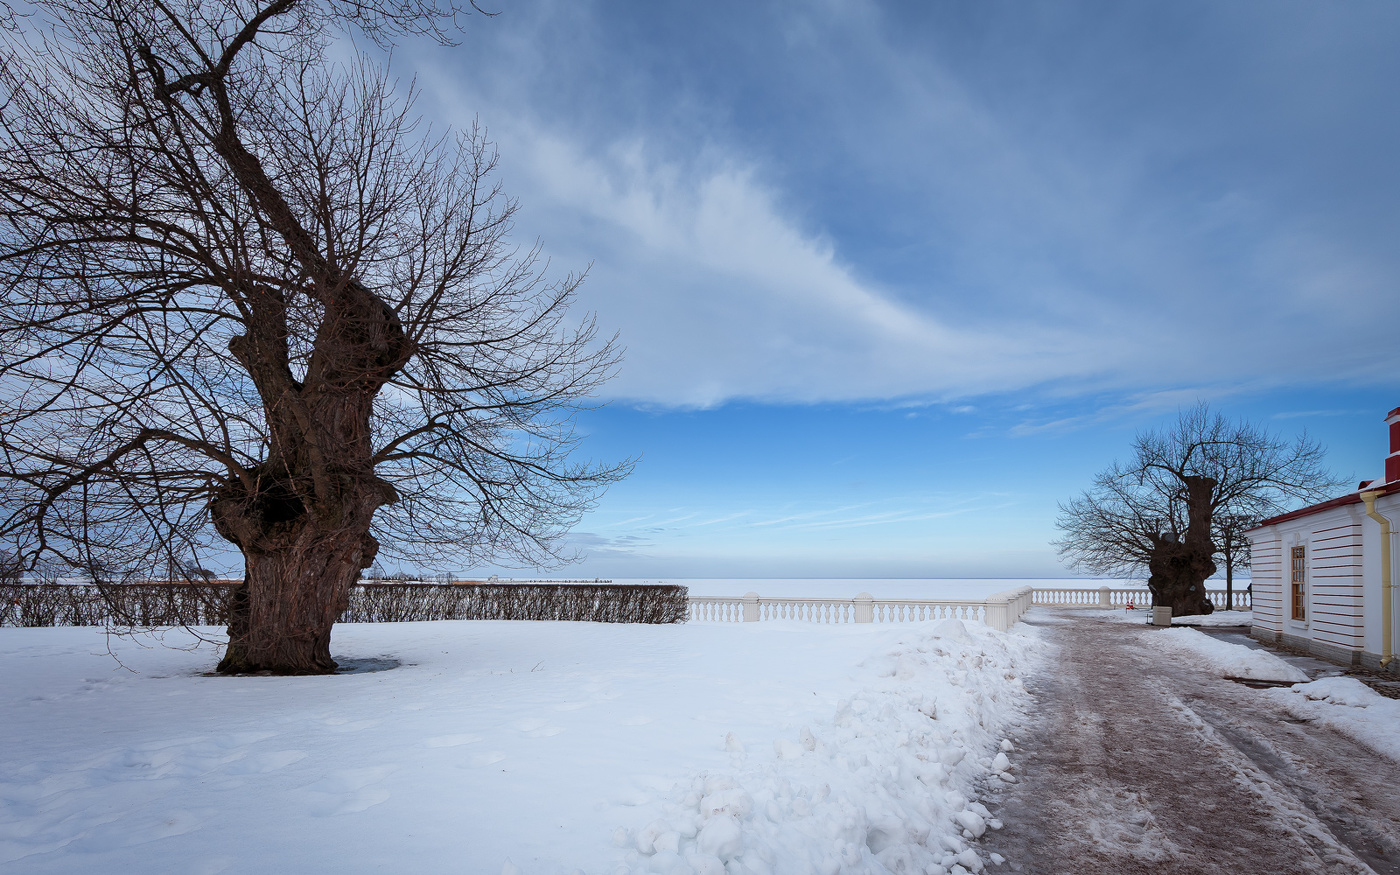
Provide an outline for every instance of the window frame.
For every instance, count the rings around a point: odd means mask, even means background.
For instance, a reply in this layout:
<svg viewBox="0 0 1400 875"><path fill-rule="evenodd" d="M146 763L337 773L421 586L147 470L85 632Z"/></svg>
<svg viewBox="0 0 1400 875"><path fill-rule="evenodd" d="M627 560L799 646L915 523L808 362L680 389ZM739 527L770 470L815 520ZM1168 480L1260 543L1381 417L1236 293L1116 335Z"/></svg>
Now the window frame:
<svg viewBox="0 0 1400 875"><path fill-rule="evenodd" d="M1290 559L1290 570L1291 620L1298 622L1306 622L1306 592L1307 558L1306 545L1298 545L1291 548Z"/></svg>

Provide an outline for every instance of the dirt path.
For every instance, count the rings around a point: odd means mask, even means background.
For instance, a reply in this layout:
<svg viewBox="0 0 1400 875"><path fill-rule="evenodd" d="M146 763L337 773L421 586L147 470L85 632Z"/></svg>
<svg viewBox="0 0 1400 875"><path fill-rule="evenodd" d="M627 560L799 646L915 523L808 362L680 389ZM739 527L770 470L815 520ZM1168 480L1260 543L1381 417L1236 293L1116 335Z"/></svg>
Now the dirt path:
<svg viewBox="0 0 1400 875"><path fill-rule="evenodd" d="M1027 622L1042 626L1060 650L1053 668L1028 685L1041 704L1034 722L1020 733L1020 782L995 793L990 808L1007 826L983 838L984 849L1007 857L1007 864L988 871L1080 875L1147 873L1400 873L1400 767L1333 731L1288 718L1259 691L1162 660L1157 650L1141 640L1155 629L1041 609L1028 614Z"/></svg>

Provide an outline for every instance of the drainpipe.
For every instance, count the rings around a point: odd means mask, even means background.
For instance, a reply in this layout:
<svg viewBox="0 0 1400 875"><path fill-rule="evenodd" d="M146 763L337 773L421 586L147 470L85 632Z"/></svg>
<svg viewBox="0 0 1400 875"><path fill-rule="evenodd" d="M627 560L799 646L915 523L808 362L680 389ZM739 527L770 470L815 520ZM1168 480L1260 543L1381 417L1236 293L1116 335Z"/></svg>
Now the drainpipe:
<svg viewBox="0 0 1400 875"><path fill-rule="evenodd" d="M1379 490L1359 493L1365 505L1366 514L1380 525L1381 546L1382 622L1382 653L1380 663L1382 669L1386 668L1394 658L1392 651L1392 590L1391 547L1390 543L1391 527L1389 519L1375 511L1375 499L1382 494Z"/></svg>

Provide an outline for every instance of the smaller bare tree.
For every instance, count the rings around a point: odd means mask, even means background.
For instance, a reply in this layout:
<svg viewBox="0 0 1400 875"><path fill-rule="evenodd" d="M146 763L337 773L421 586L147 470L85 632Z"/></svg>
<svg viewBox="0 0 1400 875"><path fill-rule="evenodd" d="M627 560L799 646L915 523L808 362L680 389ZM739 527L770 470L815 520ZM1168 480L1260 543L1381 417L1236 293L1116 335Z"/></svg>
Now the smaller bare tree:
<svg viewBox="0 0 1400 875"><path fill-rule="evenodd" d="M1323 499L1343 482L1323 468L1324 448L1304 434L1290 442L1253 423L1228 420L1203 403L1181 414L1173 429L1141 433L1136 439L1130 463L1115 462L1096 477L1092 487L1061 507L1057 525L1064 534L1055 543L1063 560L1074 570L1097 574L1149 573L1148 585L1156 604L1172 606L1174 616L1208 613L1214 608L1205 593L1205 580L1217 571L1215 556L1225 560L1232 599L1234 569L1247 566L1249 558L1241 533L1265 517L1299 504Z"/></svg>
<svg viewBox="0 0 1400 875"><path fill-rule="evenodd" d="M1216 516L1214 538L1218 548L1218 554L1224 565L1225 571L1227 610L1233 610L1235 605L1234 584L1234 573L1236 569L1250 568L1252 558L1250 541L1242 534L1248 529L1253 527L1263 518L1259 515L1244 513L1223 513Z"/></svg>

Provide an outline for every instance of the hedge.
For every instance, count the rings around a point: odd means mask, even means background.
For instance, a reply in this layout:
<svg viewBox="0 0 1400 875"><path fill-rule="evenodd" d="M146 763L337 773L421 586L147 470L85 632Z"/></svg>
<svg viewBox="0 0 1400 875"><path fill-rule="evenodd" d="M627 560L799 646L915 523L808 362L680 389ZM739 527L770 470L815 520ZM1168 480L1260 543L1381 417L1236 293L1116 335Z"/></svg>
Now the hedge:
<svg viewBox="0 0 1400 875"><path fill-rule="evenodd" d="M352 587L347 608L339 618L340 622L395 622L449 620L554 620L620 623L676 623L685 622L688 592L683 586L661 584L633 586L611 584L509 583L428 584L426 583L361 583ZM135 584L0 584L0 626L108 626L139 627L228 625L227 602L240 583L183 583L151 582Z"/></svg>

